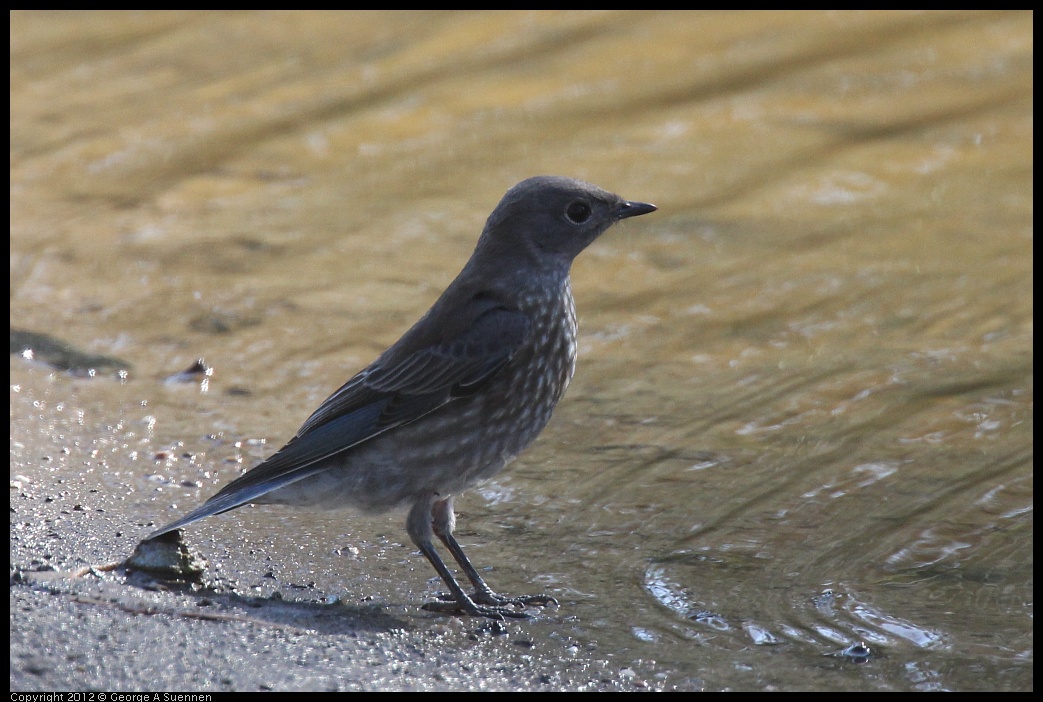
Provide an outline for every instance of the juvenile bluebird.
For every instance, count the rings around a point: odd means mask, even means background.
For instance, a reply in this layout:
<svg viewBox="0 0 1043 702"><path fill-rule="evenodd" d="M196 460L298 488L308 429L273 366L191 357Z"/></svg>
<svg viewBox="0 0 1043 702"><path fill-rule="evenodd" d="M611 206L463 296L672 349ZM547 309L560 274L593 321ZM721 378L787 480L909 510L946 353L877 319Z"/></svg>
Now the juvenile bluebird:
<svg viewBox="0 0 1043 702"><path fill-rule="evenodd" d="M149 539L246 504L279 504L328 509L352 507L373 513L408 505L406 526L409 536L449 588L452 600L425 604L425 609L491 617L525 617L524 605L558 603L548 595L510 597L496 594L483 580L454 537L453 497L478 482L496 475L539 435L570 382L576 362L577 321L569 273L575 257L618 220L655 212L655 205L629 201L592 185L565 177L539 176L527 179L509 189L488 219L470 260L424 316L385 352L324 401L283 448L229 484L195 510L149 535ZM432 535L443 543L475 589L467 594L433 547Z"/></svg>

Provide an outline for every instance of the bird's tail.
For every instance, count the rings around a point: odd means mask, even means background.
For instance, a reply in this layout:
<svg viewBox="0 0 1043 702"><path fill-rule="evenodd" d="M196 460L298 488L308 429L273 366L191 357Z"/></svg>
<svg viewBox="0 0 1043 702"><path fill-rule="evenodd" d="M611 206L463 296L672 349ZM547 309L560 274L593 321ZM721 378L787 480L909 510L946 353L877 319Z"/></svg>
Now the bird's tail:
<svg viewBox="0 0 1043 702"><path fill-rule="evenodd" d="M207 517L229 511L252 501L270 490L265 489L257 491L236 491L229 493L219 493L199 507L185 515L181 518L149 534L145 540L150 540L183 527Z"/></svg>

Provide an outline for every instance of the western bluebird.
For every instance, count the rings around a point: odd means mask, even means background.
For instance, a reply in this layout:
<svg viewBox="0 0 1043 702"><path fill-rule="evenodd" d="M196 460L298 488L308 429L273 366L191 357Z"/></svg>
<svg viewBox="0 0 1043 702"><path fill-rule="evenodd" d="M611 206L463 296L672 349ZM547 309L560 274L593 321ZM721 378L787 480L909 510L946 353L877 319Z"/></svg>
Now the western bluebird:
<svg viewBox="0 0 1043 702"><path fill-rule="evenodd" d="M408 505L407 533L451 591L451 601L428 603L425 609L491 617L524 617L523 605L557 603L551 596L506 597L494 593L475 570L454 536L453 497L477 482L497 474L538 436L567 388L575 368L577 324L569 273L573 259L616 221L653 212L655 205L628 201L595 186L565 177L537 176L510 188L490 216L468 263L429 310L403 337L324 401L282 449L223 488L200 507L149 535L150 539L209 516L249 504L280 504L331 509L351 506L371 513ZM439 538L474 587L473 595L465 592L432 546L432 535Z"/></svg>

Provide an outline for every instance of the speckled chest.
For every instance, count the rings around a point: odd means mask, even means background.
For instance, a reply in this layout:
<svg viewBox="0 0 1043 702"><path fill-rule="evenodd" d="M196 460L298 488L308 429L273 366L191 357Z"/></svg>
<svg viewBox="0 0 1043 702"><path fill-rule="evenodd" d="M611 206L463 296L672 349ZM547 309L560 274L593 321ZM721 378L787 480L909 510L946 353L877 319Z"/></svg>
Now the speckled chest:
<svg viewBox="0 0 1043 702"><path fill-rule="evenodd" d="M527 340L501 372L471 398L461 398L460 406L444 408L447 415L456 415L456 436L461 437L473 432L474 439L467 438L462 441L470 445L471 470L483 475L492 474L531 444L546 425L573 377L577 353L577 324L575 306L568 278L551 285L536 286L517 295L515 304L530 318L531 328Z"/></svg>
<svg viewBox="0 0 1043 702"><path fill-rule="evenodd" d="M536 408L549 404L551 410L568 387L574 372L577 353L577 320L574 300L568 278L552 289L542 288L519 295L519 307L532 320L532 328L526 348L512 360L508 394L524 405Z"/></svg>

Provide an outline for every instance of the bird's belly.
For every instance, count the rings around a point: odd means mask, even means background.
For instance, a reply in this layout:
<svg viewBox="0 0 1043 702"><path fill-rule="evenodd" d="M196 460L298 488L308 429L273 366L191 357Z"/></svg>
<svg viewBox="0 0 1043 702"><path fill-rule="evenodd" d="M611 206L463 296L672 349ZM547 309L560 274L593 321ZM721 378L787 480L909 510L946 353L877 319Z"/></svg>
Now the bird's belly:
<svg viewBox="0 0 1043 702"><path fill-rule="evenodd" d="M292 505L325 509L351 507L366 511L378 512L402 505L410 505L432 493L444 496L457 494L473 484L495 475L528 446L546 425L571 376L571 358L568 366L550 374L529 374L509 378L497 388L494 383L474 395L460 398L419 419L391 430L326 461L327 469L258 498L257 503Z"/></svg>
<svg viewBox="0 0 1043 702"><path fill-rule="evenodd" d="M531 443L545 427L571 379L576 359L576 324L573 300L566 286L564 294L556 298L561 307L545 304L537 313L544 315L529 347L518 353L502 371L472 394L458 398L407 424L401 425L326 460L326 470L264 495L257 502L295 505L329 509L351 507L374 512L413 503L432 494L448 497L498 473Z"/></svg>

